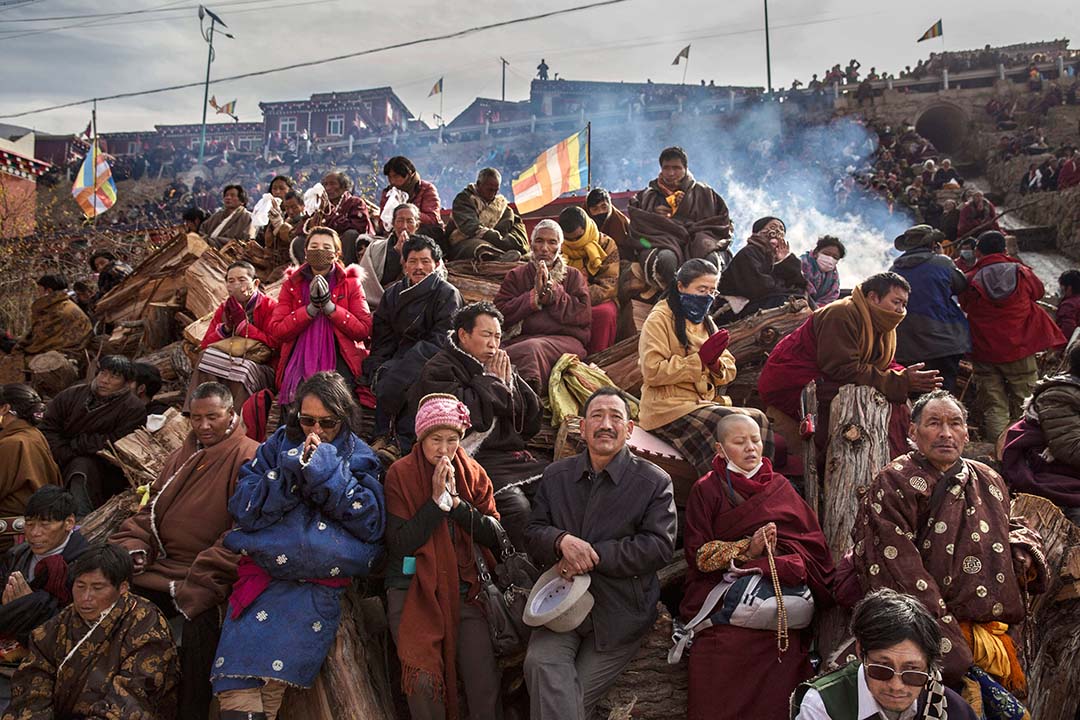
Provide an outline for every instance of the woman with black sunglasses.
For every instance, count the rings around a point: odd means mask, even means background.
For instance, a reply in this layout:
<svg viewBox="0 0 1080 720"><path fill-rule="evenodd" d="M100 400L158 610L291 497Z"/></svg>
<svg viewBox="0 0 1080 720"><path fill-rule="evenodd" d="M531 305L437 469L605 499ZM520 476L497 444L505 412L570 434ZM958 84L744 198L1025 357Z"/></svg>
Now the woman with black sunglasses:
<svg viewBox="0 0 1080 720"><path fill-rule="evenodd" d="M372 451L357 435L359 410L344 379L335 372L317 372L299 386L296 397L297 412L260 447L255 458L242 467L236 491L228 504L237 526L223 538L225 547L242 555L211 674L214 691L220 702L222 719L274 720L287 686L311 687L333 642L340 617L340 597L353 577L367 576L382 555L386 513L383 491L377 477L379 463Z"/></svg>
<svg viewBox="0 0 1080 720"><path fill-rule="evenodd" d="M891 720L976 720L976 713L957 693L942 684L940 666L942 636L936 620L915 597L883 588L868 595L854 607L851 623L857 658L842 668L800 686L793 695L791 717L795 720L864 720L868 718Z"/></svg>

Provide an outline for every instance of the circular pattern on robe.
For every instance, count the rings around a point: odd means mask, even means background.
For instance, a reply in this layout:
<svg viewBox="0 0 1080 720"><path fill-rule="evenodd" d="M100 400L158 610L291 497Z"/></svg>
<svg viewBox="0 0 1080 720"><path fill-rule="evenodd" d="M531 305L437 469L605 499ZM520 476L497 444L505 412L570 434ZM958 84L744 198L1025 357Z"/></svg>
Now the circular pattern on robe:
<svg viewBox="0 0 1080 720"><path fill-rule="evenodd" d="M265 622L268 618L268 613L264 610L260 610L256 615L256 619L260 622Z"/></svg>
<svg viewBox="0 0 1080 720"><path fill-rule="evenodd" d="M948 528L946 523L942 521L938 521L934 526L934 531L938 534L942 534L946 532Z"/></svg>
<svg viewBox="0 0 1080 720"><path fill-rule="evenodd" d="M856 544L854 549L855 555L862 556L864 552L864 540L859 540Z"/></svg>
<svg viewBox="0 0 1080 720"><path fill-rule="evenodd" d="M954 544L950 543L951 544L946 545L946 550L947 554L951 555L954 554L955 546Z"/></svg>
<svg viewBox="0 0 1080 720"><path fill-rule="evenodd" d="M977 557L969 555L964 558L962 565L963 571L968 574L974 575L980 572L982 568L982 561Z"/></svg>
<svg viewBox="0 0 1080 720"><path fill-rule="evenodd" d="M298 449L294 448L289 450L287 454L291 457L294 457L298 455Z"/></svg>
<svg viewBox="0 0 1080 720"><path fill-rule="evenodd" d="M876 494L876 499L880 500L883 499L884 494L884 490L880 489L879 489Z"/></svg>
<svg viewBox="0 0 1080 720"><path fill-rule="evenodd" d="M284 668L284 663L280 660L274 660L271 666L274 671L280 672Z"/></svg>
<svg viewBox="0 0 1080 720"><path fill-rule="evenodd" d="M1003 614L1004 608L1001 602L995 603L992 607L991 611L994 616L999 616Z"/></svg>
<svg viewBox="0 0 1080 720"><path fill-rule="evenodd" d="M947 614L942 616L941 620L944 624L948 624L952 622L953 618L951 615Z"/></svg>
<svg viewBox="0 0 1080 720"><path fill-rule="evenodd" d="M977 508L973 506L966 508L965 514L969 516L970 516L974 515L977 509Z"/></svg>
<svg viewBox="0 0 1080 720"><path fill-rule="evenodd" d="M920 578L916 582L916 588L920 591L924 591L928 589L928 584L925 580Z"/></svg>
<svg viewBox="0 0 1080 720"><path fill-rule="evenodd" d="M1003 553L1005 548L1003 544L999 542L995 542L992 546L993 551L999 553Z"/></svg>
<svg viewBox="0 0 1080 720"><path fill-rule="evenodd" d="M321 621L316 621L311 626L313 631L317 633L322 631L322 625Z"/></svg>
<svg viewBox="0 0 1080 720"><path fill-rule="evenodd" d="M273 480L277 478L277 474L276 470L270 470L267 474L267 478Z"/></svg>
<svg viewBox="0 0 1080 720"><path fill-rule="evenodd" d="M330 576L335 577L340 573L340 569L337 567L332 567L330 570Z"/></svg>
<svg viewBox="0 0 1080 720"><path fill-rule="evenodd" d="M319 522L317 525L318 531L322 531L326 530L327 526L325 522Z"/></svg>
<svg viewBox="0 0 1080 720"><path fill-rule="evenodd" d="M985 598L988 593L987 588L981 585L976 587L976 595L980 598Z"/></svg>
<svg viewBox="0 0 1080 720"><path fill-rule="evenodd" d="M973 542L978 542L981 540L981 536L978 532L975 532L971 533L971 538Z"/></svg>
<svg viewBox="0 0 1080 720"><path fill-rule="evenodd" d="M947 586L951 585L952 580L952 576L946 576L943 578L942 585Z"/></svg>
<svg viewBox="0 0 1080 720"><path fill-rule="evenodd" d="M883 551L884 558L891 560L895 559L898 555L898 550L893 546L886 546Z"/></svg>
<svg viewBox="0 0 1080 720"><path fill-rule="evenodd" d="M938 601L939 606L944 610L947 609L946 603L945 602L943 598L939 598Z"/></svg>
<svg viewBox="0 0 1080 720"><path fill-rule="evenodd" d="M215 662L215 667L219 668L222 667L225 661L224 657L218 657Z"/></svg>
<svg viewBox="0 0 1080 720"><path fill-rule="evenodd" d="M878 575L880 571L879 565L875 563L869 567L869 573L872 575Z"/></svg>
<svg viewBox="0 0 1080 720"><path fill-rule="evenodd" d="M925 479L919 476L913 476L909 481L910 485L915 489L920 492L924 492L928 489L928 485Z"/></svg>
<svg viewBox="0 0 1080 720"><path fill-rule="evenodd" d="M279 565L283 565L287 563L288 559L285 554L281 554L276 557L276 563Z"/></svg>
<svg viewBox="0 0 1080 720"><path fill-rule="evenodd" d="M876 502L871 504L872 509L877 513L880 514L882 511L882 507L878 502L877 504Z"/></svg>
<svg viewBox="0 0 1080 720"><path fill-rule="evenodd" d="M932 545L931 541L928 539L923 542L923 549L929 549Z"/></svg>
<svg viewBox="0 0 1080 720"><path fill-rule="evenodd" d="M941 643L941 652L943 655L949 653L952 649L952 645L951 641L947 638L942 638Z"/></svg>
<svg viewBox="0 0 1080 720"><path fill-rule="evenodd" d="M896 534L901 536L904 535L904 531L898 526L895 526L894 529L896 533Z"/></svg>
<svg viewBox="0 0 1080 720"><path fill-rule="evenodd" d="M1003 584L1005 581L1005 575L1002 573L997 573L996 578L997 582Z"/></svg>
<svg viewBox="0 0 1080 720"><path fill-rule="evenodd" d="M994 485L990 485L989 490L990 494L1000 501L1003 501L1003 493Z"/></svg>
<svg viewBox="0 0 1080 720"><path fill-rule="evenodd" d="M980 520L979 525L980 529L982 533L987 533L990 531L990 527L988 523L984 520Z"/></svg>

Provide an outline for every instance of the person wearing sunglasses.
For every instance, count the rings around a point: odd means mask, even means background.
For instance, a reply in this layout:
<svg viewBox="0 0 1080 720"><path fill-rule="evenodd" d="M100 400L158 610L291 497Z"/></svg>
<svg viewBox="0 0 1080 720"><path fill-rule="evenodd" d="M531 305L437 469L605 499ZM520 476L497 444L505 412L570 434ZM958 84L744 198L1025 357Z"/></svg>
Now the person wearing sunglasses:
<svg viewBox="0 0 1080 720"><path fill-rule="evenodd" d="M223 546L241 556L210 678L221 705L221 720L274 720L287 686L311 688L333 643L340 617L340 599L353 577L367 576L383 553L386 508L375 455L357 435L359 409L341 374L319 371L297 388L297 412L260 447L255 458L241 468L236 491L228 503L236 525L224 538Z"/></svg>
<svg viewBox="0 0 1080 720"><path fill-rule="evenodd" d="M973 720L977 717L970 705L951 689L942 684L940 669L942 636L936 620L916 598L888 589L883 589L868 594L854 607L850 627L854 636L857 659L838 670L801 685L792 696L791 713L792 720L929 720L946 717L950 720Z"/></svg>

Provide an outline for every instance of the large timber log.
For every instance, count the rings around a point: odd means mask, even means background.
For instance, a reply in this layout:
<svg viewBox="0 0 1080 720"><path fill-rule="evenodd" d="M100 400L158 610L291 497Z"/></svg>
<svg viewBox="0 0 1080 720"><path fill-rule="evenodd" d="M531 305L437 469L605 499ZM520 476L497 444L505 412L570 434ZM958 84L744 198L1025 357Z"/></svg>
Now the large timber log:
<svg viewBox="0 0 1080 720"><path fill-rule="evenodd" d="M1027 702L1032 717L1041 720L1075 720L1080 706L1080 634L1077 629L1080 612L1080 529L1066 518L1058 507L1045 498L1019 493L1013 500L1012 512L1025 518L1025 522L1040 533L1047 562L1050 571L1047 592L1031 598L1029 617L1020 630L1022 651L1027 662L1028 697Z"/></svg>
<svg viewBox="0 0 1080 720"><path fill-rule="evenodd" d="M600 717L631 717L637 720L669 720L686 716L688 691L687 659L676 665L667 664L667 655L672 643L673 621L665 606L661 602L658 606L659 615L653 627L644 639L635 657L614 683L597 709ZM718 693L718 702L722 702L722 698Z"/></svg>
<svg viewBox="0 0 1080 720"><path fill-rule="evenodd" d="M169 455L182 446L190 430L190 423L176 408L168 408L164 415L164 424L157 430L152 432L145 427L140 427L112 444L108 449L100 451L98 455L121 468L132 486L144 485L152 482L158 477Z"/></svg>
<svg viewBox="0 0 1080 720"><path fill-rule="evenodd" d="M98 300L95 309L99 318L107 323L117 323L124 320L139 320L145 307L152 301L169 302L184 285L184 271L210 248L198 235L181 233L159 251L149 256L129 277Z"/></svg>
<svg viewBox="0 0 1080 720"><path fill-rule="evenodd" d="M850 538L860 497L876 474L890 460L887 435L891 406L882 394L868 386L845 385L841 387L831 406L828 448L822 482L819 487L819 505L824 509L819 519L834 560L843 557L851 542ZM849 613L840 607L834 607L817 617L818 646L823 657L829 657L846 637Z"/></svg>
<svg viewBox="0 0 1080 720"><path fill-rule="evenodd" d="M105 543L124 521L137 513L139 509L140 497L134 489L129 489L111 498L98 508L84 517L80 524L80 531L86 540L92 544Z"/></svg>
<svg viewBox="0 0 1080 720"><path fill-rule="evenodd" d="M140 362L146 362L156 367L165 383L186 383L191 375L191 362L184 350L184 341L177 341L150 353L135 359Z"/></svg>
<svg viewBox="0 0 1080 720"><path fill-rule="evenodd" d="M309 689L290 688L286 693L279 717L283 720L394 720L395 716L391 689L385 660L388 656L389 634L381 600L362 597L355 582L343 596L341 620L334 644L313 687Z"/></svg>
<svg viewBox="0 0 1080 720"><path fill-rule="evenodd" d="M465 303L470 303L483 300L492 301L497 293L503 279L509 272L523 263L517 262L478 262L467 260L461 260L447 263L448 281L458 289Z"/></svg>
<svg viewBox="0 0 1080 720"><path fill-rule="evenodd" d="M724 390L732 396L735 405L746 405L756 394L757 378L768 354L780 339L801 325L811 314L805 300L793 299L779 307L759 311L726 326L729 333L728 349L735 358L739 372L734 382ZM585 358L604 370L618 386L635 396L639 396L642 378L638 361L638 346L640 333L617 343L608 349Z"/></svg>

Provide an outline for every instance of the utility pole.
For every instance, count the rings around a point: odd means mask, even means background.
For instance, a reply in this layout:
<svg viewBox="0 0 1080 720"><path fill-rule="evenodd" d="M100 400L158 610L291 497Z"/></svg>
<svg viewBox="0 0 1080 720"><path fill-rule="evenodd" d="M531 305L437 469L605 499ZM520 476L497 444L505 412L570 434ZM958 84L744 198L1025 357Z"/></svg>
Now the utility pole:
<svg viewBox="0 0 1080 720"><path fill-rule="evenodd" d="M198 11L198 15L203 36L209 46L202 112L198 165L203 165L206 140L206 120L209 95L209 86L211 67L215 55L213 45L215 26L220 24L224 29L228 26L214 13L200 4ZM209 29L202 29L202 22L206 15L210 17L210 24ZM226 37L232 39L233 35L223 32Z"/></svg>
<svg viewBox="0 0 1080 720"><path fill-rule="evenodd" d="M768 94L771 96L773 92L773 88L771 80L771 63L770 42L769 31L768 8L767 0L763 0L764 4L765 34L766 57Z"/></svg>
<svg viewBox="0 0 1080 720"><path fill-rule="evenodd" d="M501 64L502 70L502 100L505 101L506 99L506 69L509 63L505 58L500 57Z"/></svg>

